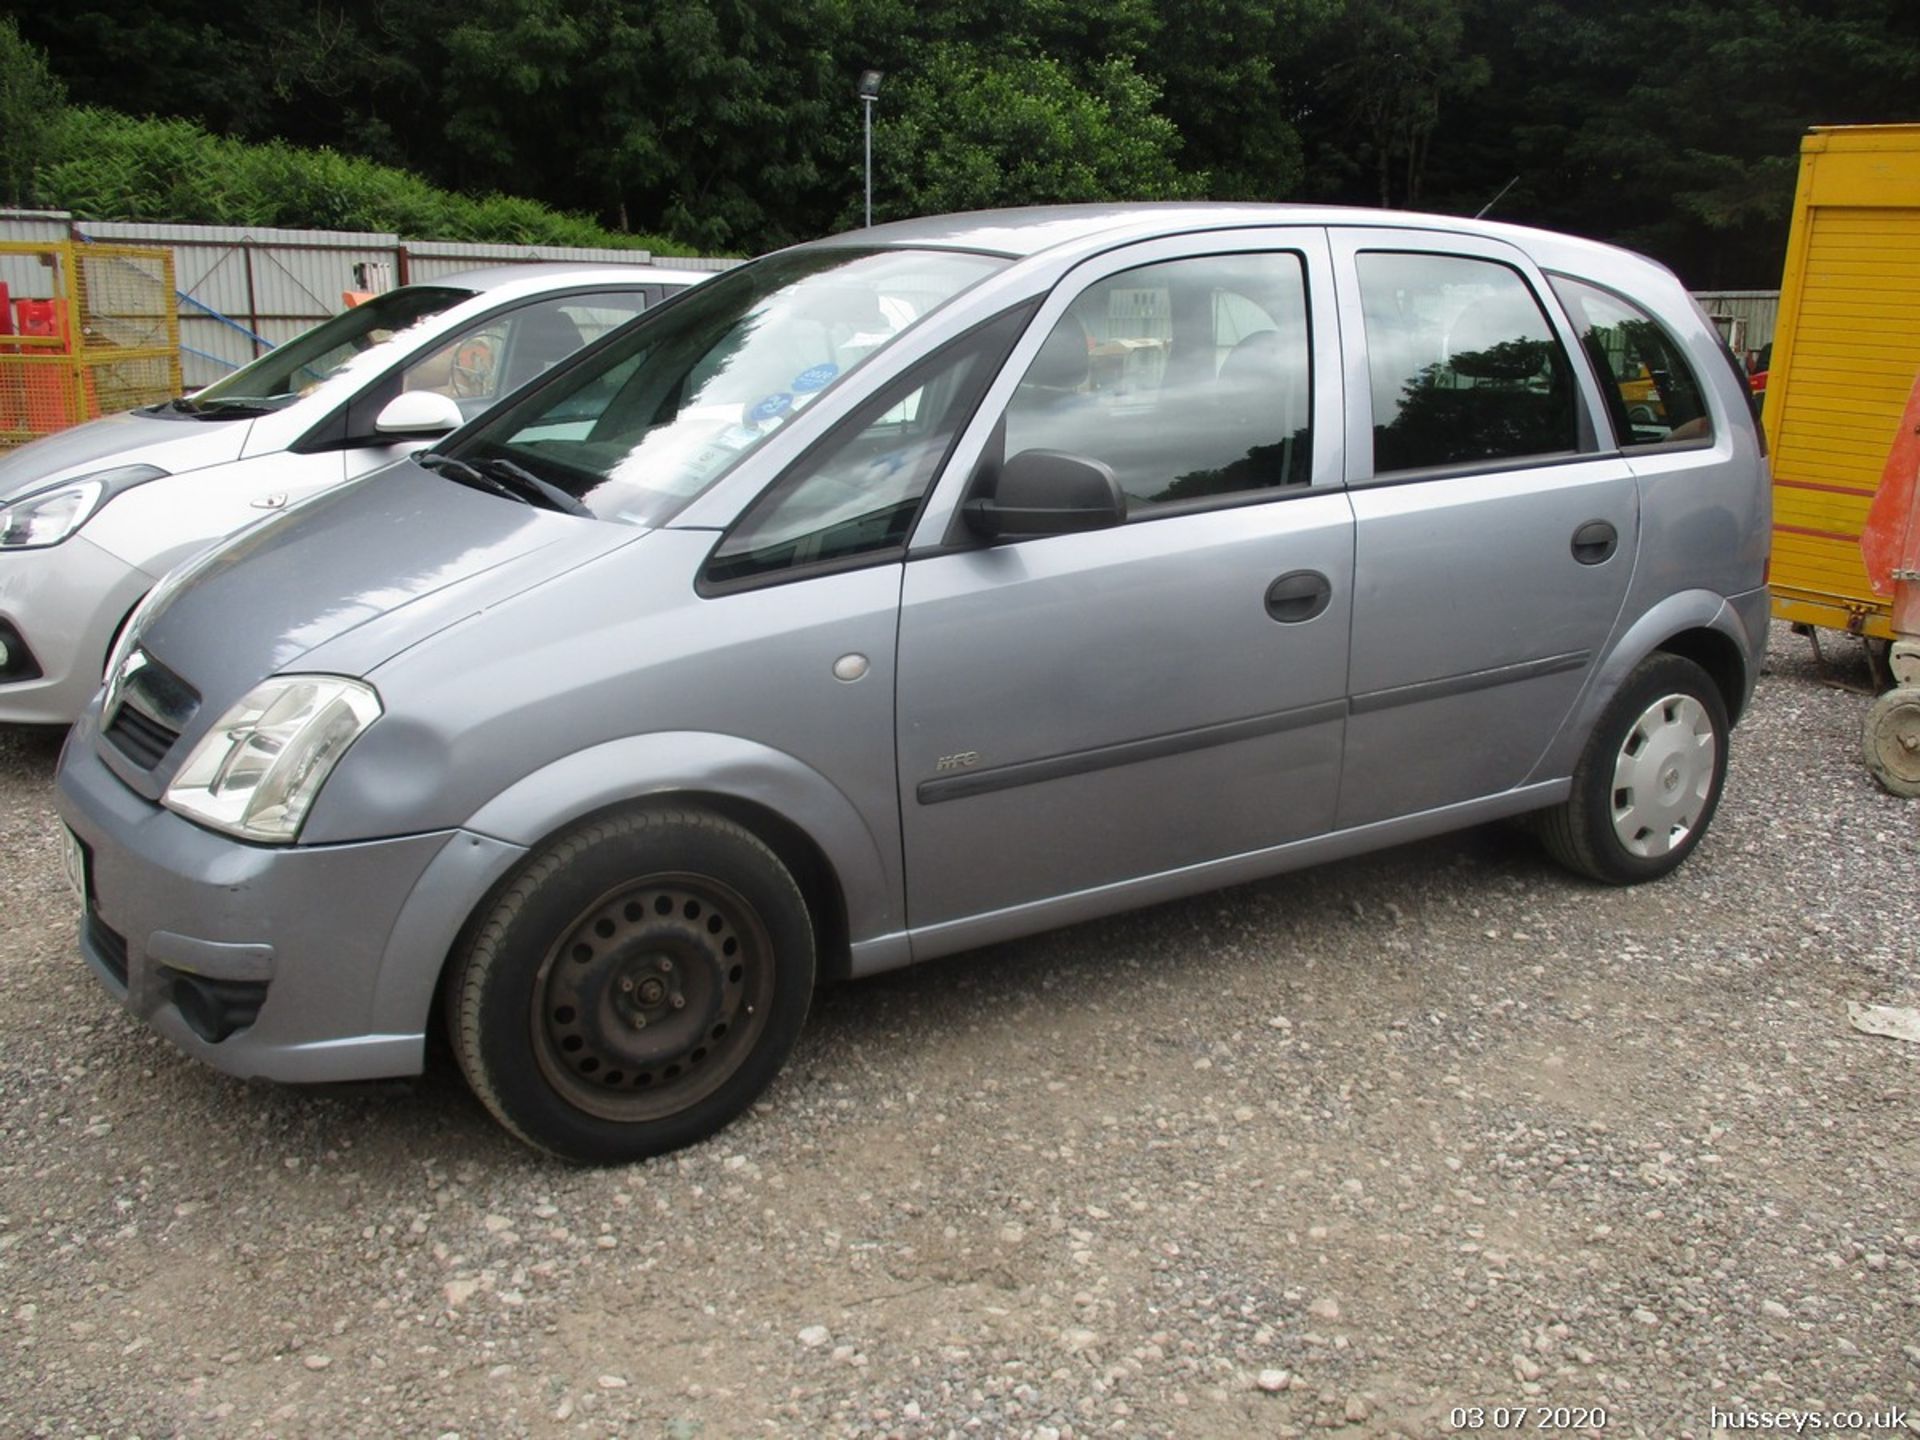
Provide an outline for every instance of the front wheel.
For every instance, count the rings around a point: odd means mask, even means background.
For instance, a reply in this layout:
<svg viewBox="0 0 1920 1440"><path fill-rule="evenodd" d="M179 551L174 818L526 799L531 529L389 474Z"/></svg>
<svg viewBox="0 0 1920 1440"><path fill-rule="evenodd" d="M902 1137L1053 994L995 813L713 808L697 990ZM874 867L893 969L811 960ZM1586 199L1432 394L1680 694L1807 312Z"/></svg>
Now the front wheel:
<svg viewBox="0 0 1920 1440"><path fill-rule="evenodd" d="M642 808L590 822L552 842L525 866L476 923L455 961L445 998L455 1054L472 1089L500 1122L521 1138L566 1159L596 1163L634 1160L697 1141L722 1127L765 1090L791 1050L808 1010L815 974L813 934L804 898L780 860L748 830L703 810Z"/></svg>
<svg viewBox="0 0 1920 1440"><path fill-rule="evenodd" d="M1663 877L1681 864L1706 832L1719 802L1727 763L1729 726L1725 704L1714 682L1700 666L1685 658L1660 651L1639 664L1604 711L1576 767L1568 800L1543 815L1539 830L1548 851L1567 868L1608 884L1632 884Z"/></svg>

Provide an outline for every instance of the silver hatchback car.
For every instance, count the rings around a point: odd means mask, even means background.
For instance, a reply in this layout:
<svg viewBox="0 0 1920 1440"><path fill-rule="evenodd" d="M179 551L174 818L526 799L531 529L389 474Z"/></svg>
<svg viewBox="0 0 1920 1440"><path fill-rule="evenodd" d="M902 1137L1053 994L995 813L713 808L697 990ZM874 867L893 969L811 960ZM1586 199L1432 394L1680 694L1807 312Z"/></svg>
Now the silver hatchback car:
<svg viewBox="0 0 1920 1440"><path fill-rule="evenodd" d="M706 276L701 273L633 266L537 264L488 267L386 292L299 335L194 395L89 422L0 454L0 723L70 723L100 685L104 663L122 623L159 577L194 553L276 510L371 472L445 435L566 355Z"/></svg>
<svg viewBox="0 0 1920 1440"><path fill-rule="evenodd" d="M1046 209L915 220L797 247L720 276L571 359L420 457L315 499L168 577L126 626L101 694L70 733L58 780L87 959L114 994L185 1051L231 1073L305 1082L416 1073L437 1010L478 1097L514 1134L567 1158L625 1160L700 1139L764 1090L796 1041L815 985L1479 822L1529 813L1555 856L1603 882L1649 881L1676 867L1706 833L1764 647L1770 511L1765 459L1739 374L1674 276L1639 256L1558 235L1454 219L1325 209L1193 205Z"/></svg>

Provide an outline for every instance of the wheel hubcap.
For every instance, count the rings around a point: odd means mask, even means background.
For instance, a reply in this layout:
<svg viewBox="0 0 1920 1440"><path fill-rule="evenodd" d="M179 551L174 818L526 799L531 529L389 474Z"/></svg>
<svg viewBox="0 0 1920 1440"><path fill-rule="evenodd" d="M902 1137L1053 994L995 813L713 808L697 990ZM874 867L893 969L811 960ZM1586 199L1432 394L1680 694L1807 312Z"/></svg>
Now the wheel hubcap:
<svg viewBox="0 0 1920 1440"><path fill-rule="evenodd" d="M1689 695L1673 694L1654 702L1640 715L1626 737L1615 763L1611 812L1615 835L1629 852L1644 859L1666 855L1696 830L1712 791L1717 759L1717 738L1705 707Z"/></svg>
<svg viewBox="0 0 1920 1440"><path fill-rule="evenodd" d="M544 1077L573 1105L602 1118L630 1123L672 1115L712 1093L740 1066L766 1023L774 976L770 942L754 908L733 889L706 877L676 874L652 876L619 887L582 911L549 952L535 981L534 1050Z"/></svg>

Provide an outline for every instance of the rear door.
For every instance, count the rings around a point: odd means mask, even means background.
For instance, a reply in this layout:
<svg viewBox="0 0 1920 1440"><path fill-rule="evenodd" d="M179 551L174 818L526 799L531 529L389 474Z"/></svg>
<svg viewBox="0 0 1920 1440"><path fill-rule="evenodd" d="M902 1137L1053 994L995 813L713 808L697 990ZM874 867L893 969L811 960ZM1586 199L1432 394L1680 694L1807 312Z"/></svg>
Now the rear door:
<svg viewBox="0 0 1920 1440"><path fill-rule="evenodd" d="M1520 252L1498 241L1423 231L1354 229L1333 233L1350 397L1347 432L1356 544L1349 729L1338 822L1342 829L1507 791L1527 778L1584 686L1621 611L1638 552L1639 517L1634 475L1595 413L1592 382L1541 275Z"/></svg>
<svg viewBox="0 0 1920 1440"><path fill-rule="evenodd" d="M998 459L1034 449L1067 452L1111 465L1129 498L1128 523L1100 531L987 544L952 526L922 542L905 567L898 659L898 749L909 919L919 943L929 928L1197 865L1326 831L1334 819L1344 718L1354 530L1339 468L1339 373L1324 232L1301 228L1186 237L1125 248L1075 270L1048 299L984 403L941 487L963 488Z"/></svg>

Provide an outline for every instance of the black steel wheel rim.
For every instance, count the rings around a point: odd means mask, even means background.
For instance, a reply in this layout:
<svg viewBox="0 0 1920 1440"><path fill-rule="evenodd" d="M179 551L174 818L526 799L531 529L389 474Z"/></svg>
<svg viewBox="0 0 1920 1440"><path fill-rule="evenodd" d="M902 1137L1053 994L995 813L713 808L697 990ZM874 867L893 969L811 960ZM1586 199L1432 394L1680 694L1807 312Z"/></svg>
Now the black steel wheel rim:
<svg viewBox="0 0 1920 1440"><path fill-rule="evenodd" d="M745 1062L768 1023L776 968L770 938L755 908L734 889L708 876L670 872L623 883L590 904L559 932L535 979L531 1020L535 1055L544 1078L570 1105L604 1120L631 1123L667 1118L712 1095Z"/></svg>

